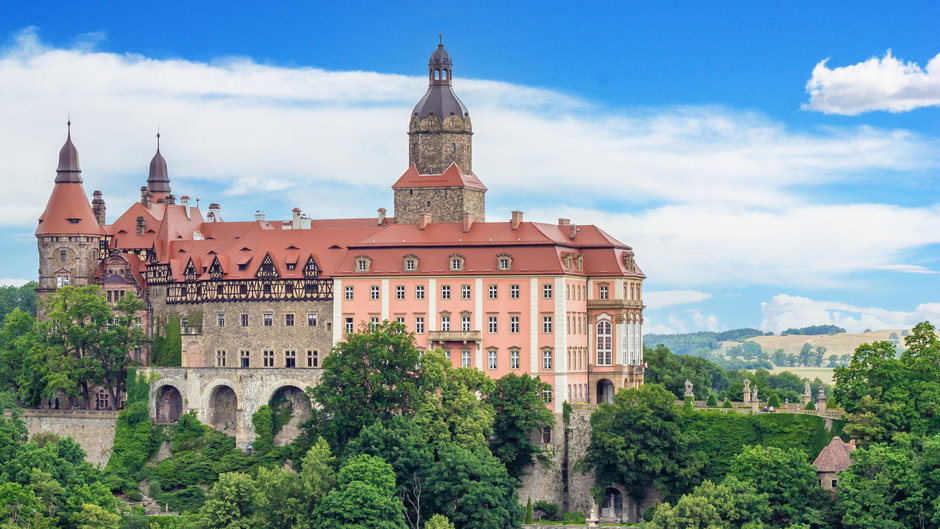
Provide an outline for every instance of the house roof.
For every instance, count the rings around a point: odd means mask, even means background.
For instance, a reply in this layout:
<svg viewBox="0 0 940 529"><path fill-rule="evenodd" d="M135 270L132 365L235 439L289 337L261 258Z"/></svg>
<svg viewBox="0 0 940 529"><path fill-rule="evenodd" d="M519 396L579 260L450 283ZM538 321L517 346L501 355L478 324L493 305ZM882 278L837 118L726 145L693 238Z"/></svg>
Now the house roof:
<svg viewBox="0 0 940 529"><path fill-rule="evenodd" d="M74 182L56 183L51 194L45 210L39 218L39 224L36 231L36 235L52 234L76 234L103 235L104 231L98 223L82 185L80 182Z"/></svg>
<svg viewBox="0 0 940 529"><path fill-rule="evenodd" d="M420 174L414 163L412 163L407 170L396 182L392 187L393 189L410 188L460 187L466 187L486 191L487 189L474 173L464 173L454 162L441 174Z"/></svg>
<svg viewBox="0 0 940 529"><path fill-rule="evenodd" d="M850 453L855 447L855 441L853 440L847 443L843 442L838 436L835 436L826 447L824 447L813 463L818 472L840 472L846 470L852 463Z"/></svg>

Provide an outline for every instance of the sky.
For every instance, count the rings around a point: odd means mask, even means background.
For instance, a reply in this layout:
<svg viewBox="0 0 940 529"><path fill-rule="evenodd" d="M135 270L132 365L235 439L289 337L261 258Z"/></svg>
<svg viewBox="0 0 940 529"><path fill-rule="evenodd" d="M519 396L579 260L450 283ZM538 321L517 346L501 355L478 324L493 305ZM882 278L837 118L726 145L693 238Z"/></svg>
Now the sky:
<svg viewBox="0 0 940 529"><path fill-rule="evenodd" d="M441 35L454 61L455 89L474 117L474 170L487 186L487 221L508 220L513 209L523 210L527 220L595 224L632 247L645 274L646 331L667 333L754 327L767 331L831 323L853 331L906 328L921 320L940 322L940 7L937 2L550 2L302 2L46 2L0 3L0 252L0 284L18 284L36 277L35 225L49 195L68 116L81 162L86 191L103 190L111 221L136 199L145 180L158 129L174 192L221 204L226 220L249 220L257 209L271 218L287 218L295 205L314 218L367 217L383 206L392 211L391 185L407 168L406 132L410 111L426 90L427 59Z"/></svg>

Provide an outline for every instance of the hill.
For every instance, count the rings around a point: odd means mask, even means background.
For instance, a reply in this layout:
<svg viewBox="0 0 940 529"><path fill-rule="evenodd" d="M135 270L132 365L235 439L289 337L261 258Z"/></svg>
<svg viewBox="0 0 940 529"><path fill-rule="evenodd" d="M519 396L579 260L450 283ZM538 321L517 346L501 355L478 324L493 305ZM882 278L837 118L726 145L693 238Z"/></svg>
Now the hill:
<svg viewBox="0 0 940 529"><path fill-rule="evenodd" d="M848 333L813 335L756 336L748 339L759 344L764 351L772 352L782 348L786 354L799 354L804 344L808 343L814 347L821 346L827 348L826 357L832 355L853 354L856 348L861 344L884 340L903 345L903 338L906 331L898 330L883 330L863 333Z"/></svg>

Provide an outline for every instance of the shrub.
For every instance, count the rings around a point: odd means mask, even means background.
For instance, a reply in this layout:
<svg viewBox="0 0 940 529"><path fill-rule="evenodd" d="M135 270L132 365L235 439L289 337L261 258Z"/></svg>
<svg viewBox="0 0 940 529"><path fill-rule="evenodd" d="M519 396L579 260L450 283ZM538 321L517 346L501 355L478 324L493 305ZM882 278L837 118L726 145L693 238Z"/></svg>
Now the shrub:
<svg viewBox="0 0 940 529"><path fill-rule="evenodd" d="M540 519L555 520L559 510L559 505L542 500L538 500L533 506L534 511L537 511L541 513Z"/></svg>
<svg viewBox="0 0 940 529"><path fill-rule="evenodd" d="M717 397L714 393L710 393L708 396L707 401L706 403L708 407L717 407L718 405L717 401Z"/></svg>
<svg viewBox="0 0 940 529"><path fill-rule="evenodd" d="M584 524L586 520L586 516L579 512L572 511L564 513L561 521L566 524Z"/></svg>
<svg viewBox="0 0 940 529"><path fill-rule="evenodd" d="M815 403L811 400L807 402L807 403L804 407L805 410L815 410L817 409Z"/></svg>
<svg viewBox="0 0 940 529"><path fill-rule="evenodd" d="M526 504L524 523L529 524L533 523L533 505L530 496L527 501L527 506Z"/></svg>
<svg viewBox="0 0 940 529"><path fill-rule="evenodd" d="M722 408L731 409L733 408L733 406L732 402L728 399L726 399L722 405Z"/></svg>
<svg viewBox="0 0 940 529"><path fill-rule="evenodd" d="M768 407L780 408L781 403L780 398L776 392L772 392L767 402Z"/></svg>

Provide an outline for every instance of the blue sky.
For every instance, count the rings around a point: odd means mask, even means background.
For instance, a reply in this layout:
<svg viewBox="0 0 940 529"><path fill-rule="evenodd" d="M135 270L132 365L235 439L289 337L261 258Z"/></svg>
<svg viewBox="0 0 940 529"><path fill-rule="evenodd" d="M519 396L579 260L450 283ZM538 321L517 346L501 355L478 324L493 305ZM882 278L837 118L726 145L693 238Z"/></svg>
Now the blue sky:
<svg viewBox="0 0 940 529"><path fill-rule="evenodd" d="M852 330L902 327L927 318L940 319L940 6L935 2L793 2L782 5L749 2L629 3L478 2L459 7L438 3L212 3L164 2L160 4L45 2L0 7L0 158L8 162L0 198L0 282L32 278L36 269L33 230L51 186L65 115L71 113L88 191L102 188L113 220L144 181L158 122L175 191L222 203L226 219L248 219L256 209L284 218L295 204L314 217L365 216L391 204L390 184L404 171L407 112L423 93L426 59L441 32L455 61L456 89L475 117L475 171L488 186L488 220L499 220L518 207L532 220L596 223L634 247L647 276L647 328L664 332L754 326L777 331L788 326L835 322Z"/></svg>

